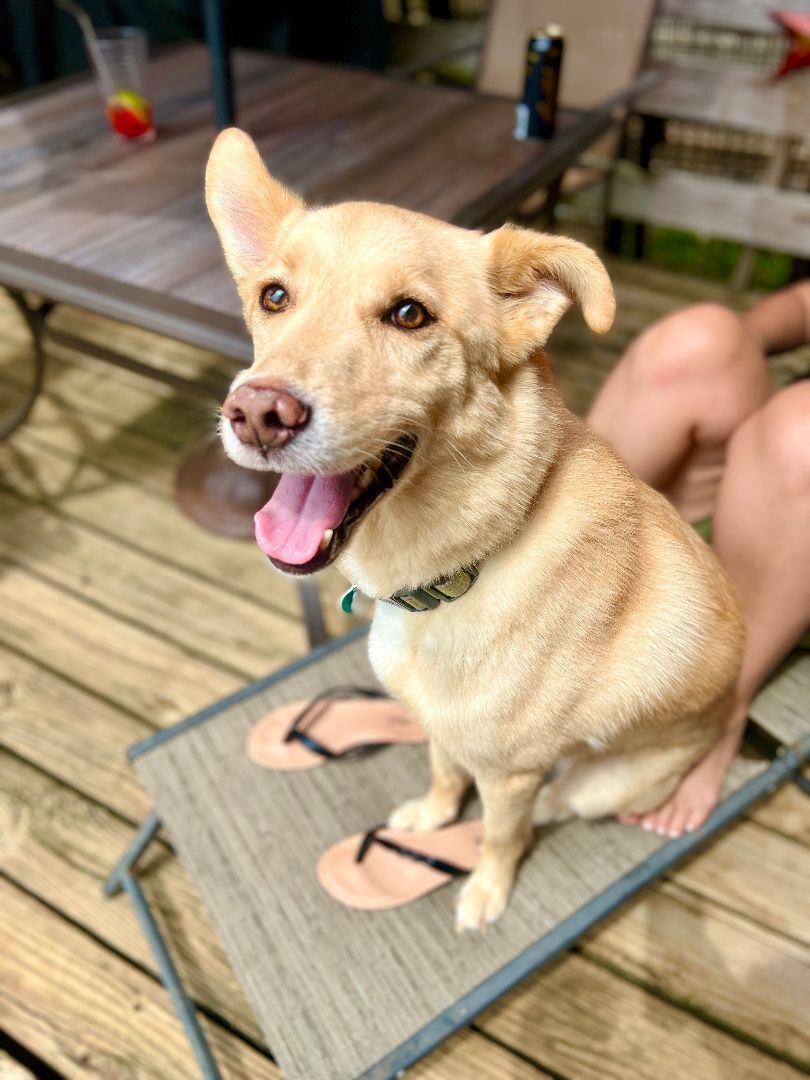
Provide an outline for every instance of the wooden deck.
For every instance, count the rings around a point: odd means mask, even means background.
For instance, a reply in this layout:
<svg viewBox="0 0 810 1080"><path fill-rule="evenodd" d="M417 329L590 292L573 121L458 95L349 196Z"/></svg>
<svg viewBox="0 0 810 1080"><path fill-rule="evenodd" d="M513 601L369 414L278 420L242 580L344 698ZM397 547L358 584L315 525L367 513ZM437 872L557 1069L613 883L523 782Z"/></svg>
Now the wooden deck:
<svg viewBox="0 0 810 1080"><path fill-rule="evenodd" d="M0 449L0 1015L0 1077L192 1078L196 1069L129 903L102 898L101 883L149 804L124 755L130 744L302 653L305 646L294 590L267 569L253 545L212 538L182 517L171 500L174 473L184 448L213 426L213 410L182 399L167 388L80 356L53 350L47 389L30 422ZM777 1080L800 1076L810 1061L807 1020L810 997L810 804L795 786L787 786L716 843L590 935L578 948L530 980L411 1073L434 1080L561 1078L572 1080L658 1080L663 1074L690 1080ZM145 883L170 933L184 977L206 1013L205 1025L228 1077L252 1080L278 1075L183 868L162 848L151 854ZM654 317L684 302L722 293L703 284L624 266L618 272L620 321L606 339L591 338L569 317L553 342L561 388L581 411L627 340ZM210 354L64 309L54 319L187 374L219 370L222 362ZM9 304L0 304L0 394L25 372L26 333ZM336 633L350 624L330 603L330 626ZM336 598L342 584L330 577L325 592ZM783 363L806 365L806 355Z"/></svg>

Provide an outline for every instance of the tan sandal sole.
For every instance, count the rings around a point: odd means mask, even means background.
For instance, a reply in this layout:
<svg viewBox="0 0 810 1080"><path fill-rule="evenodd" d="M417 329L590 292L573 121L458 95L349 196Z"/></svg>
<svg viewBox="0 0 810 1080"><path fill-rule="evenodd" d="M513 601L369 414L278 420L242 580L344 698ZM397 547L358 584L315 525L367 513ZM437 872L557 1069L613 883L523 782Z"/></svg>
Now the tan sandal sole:
<svg viewBox="0 0 810 1080"><path fill-rule="evenodd" d="M399 702L386 698L368 699L359 698L321 701L302 725L301 731L338 756L360 747L384 744L418 744L426 742L427 736ZM248 734L246 746L250 760L263 767L281 770L299 770L321 766L331 759L317 753L296 739L284 742L294 720L309 704L305 699L281 706L258 721Z"/></svg>
<svg viewBox="0 0 810 1080"><path fill-rule="evenodd" d="M318 880L327 893L346 906L363 910L381 910L399 907L419 899L452 880L454 876L374 843L370 845L361 862L355 861L365 835L359 832L336 843L321 856L316 869ZM478 862L483 832L482 820L459 822L440 830L416 832L387 828L378 829L379 836L425 855L453 864L468 872L472 871Z"/></svg>

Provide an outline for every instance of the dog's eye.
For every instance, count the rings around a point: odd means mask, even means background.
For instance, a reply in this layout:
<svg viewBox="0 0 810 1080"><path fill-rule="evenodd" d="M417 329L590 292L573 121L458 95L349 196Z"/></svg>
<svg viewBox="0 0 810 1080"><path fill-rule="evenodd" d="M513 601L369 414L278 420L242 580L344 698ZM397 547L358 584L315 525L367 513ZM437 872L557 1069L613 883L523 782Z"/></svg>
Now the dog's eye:
<svg viewBox="0 0 810 1080"><path fill-rule="evenodd" d="M405 299L396 303L388 314L388 318L395 326L405 330L414 330L423 326L430 320L430 316L422 304L413 299Z"/></svg>
<svg viewBox="0 0 810 1080"><path fill-rule="evenodd" d="M271 283L264 288L262 292L260 302L262 307L267 311L271 313L275 313L286 307L289 301L289 296L285 288L281 285L277 283Z"/></svg>

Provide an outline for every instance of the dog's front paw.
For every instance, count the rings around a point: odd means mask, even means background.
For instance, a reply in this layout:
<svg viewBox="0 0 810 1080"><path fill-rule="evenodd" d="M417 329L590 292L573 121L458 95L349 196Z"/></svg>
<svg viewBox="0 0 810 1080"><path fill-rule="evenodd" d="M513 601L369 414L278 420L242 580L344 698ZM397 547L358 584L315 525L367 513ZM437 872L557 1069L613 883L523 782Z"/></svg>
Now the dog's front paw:
<svg viewBox="0 0 810 1080"><path fill-rule="evenodd" d="M388 820L388 825L393 828L411 831L425 831L439 828L453 821L457 815L459 809L455 806L441 803L430 795L407 801L392 812Z"/></svg>
<svg viewBox="0 0 810 1080"><path fill-rule="evenodd" d="M459 934L468 931L482 931L497 920L506 908L510 891L510 883L506 881L501 883L484 880L475 871L460 891L456 906L456 929Z"/></svg>

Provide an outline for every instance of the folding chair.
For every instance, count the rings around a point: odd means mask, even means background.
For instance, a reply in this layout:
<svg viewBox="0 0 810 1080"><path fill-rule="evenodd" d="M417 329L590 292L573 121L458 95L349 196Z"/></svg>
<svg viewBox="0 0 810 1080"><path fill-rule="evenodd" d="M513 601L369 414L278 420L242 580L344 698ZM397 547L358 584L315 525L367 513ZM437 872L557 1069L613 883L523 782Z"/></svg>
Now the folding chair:
<svg viewBox="0 0 810 1080"><path fill-rule="evenodd" d="M108 896L125 889L133 903L206 1078L221 1076L207 1044L137 876L136 864L163 824L198 888L268 1042L287 1080L343 1080L356 1076L380 1080L396 1076L536 969L552 960L607 914L735 820L779 784L791 778L810 794L800 769L810 754L810 654L799 654L765 687L752 706L752 716L771 743L770 759L736 761L722 802L701 831L672 841L612 822L574 821L545 829L524 861L509 907L491 935L458 937L453 931L454 884L405 907L383 912L354 912L324 894L314 876L318 856L335 841L383 821L394 803L418 792L428 777L424 748L397 746L297 773L269 772L252 765L244 751L245 734L261 715L282 703L311 696L336 685L376 685L366 657L366 628L362 628L135 747L131 759L155 801L155 809L106 883Z"/></svg>

